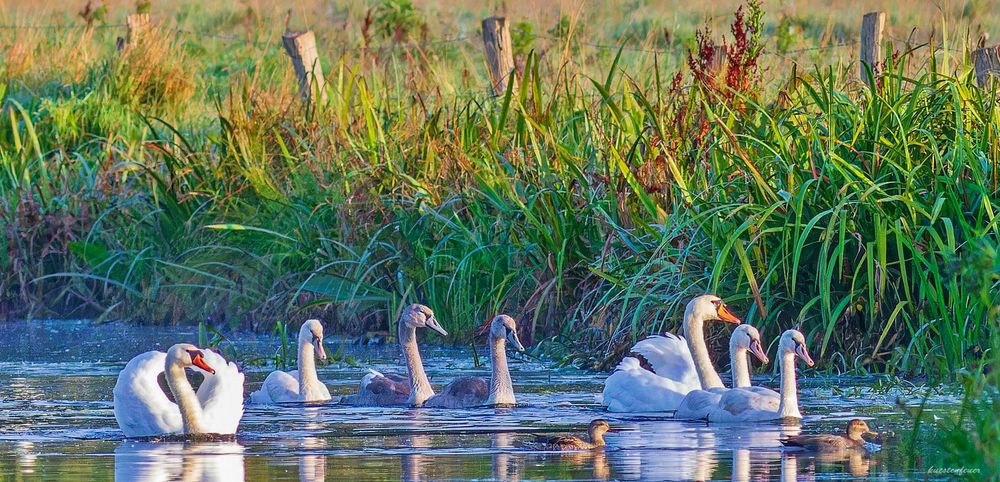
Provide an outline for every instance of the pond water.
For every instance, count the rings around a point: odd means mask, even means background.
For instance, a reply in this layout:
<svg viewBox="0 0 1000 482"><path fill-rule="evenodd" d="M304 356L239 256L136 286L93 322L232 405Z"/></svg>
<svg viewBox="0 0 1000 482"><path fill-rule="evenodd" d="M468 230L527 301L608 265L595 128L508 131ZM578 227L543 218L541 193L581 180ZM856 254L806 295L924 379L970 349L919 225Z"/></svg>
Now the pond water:
<svg viewBox="0 0 1000 482"><path fill-rule="evenodd" d="M799 388L805 419L799 424L714 425L676 421L659 414L608 414L594 401L606 375L569 369L552 369L545 363L516 356L510 363L520 406L512 409L449 410L351 407L332 405L265 407L248 406L235 443L159 443L124 441L112 411L112 391L118 372L133 355L155 348L164 349L177 341L197 342L196 330L188 327L155 327L64 321L0 323L0 480L183 480L354 480L527 479L622 480L836 480L874 478L897 480L926 477L935 457L933 447L917 444L917 458L902 448L913 424L895 405L897 395L917 396L920 391L879 387L876 379L804 377ZM778 437L802 432L841 431L848 419L863 417L878 431L894 433L875 454L828 458L782 450ZM400 366L395 346L363 346L327 339L329 352L356 359L357 366L338 361L319 368L320 376L336 395L351 393L368 365L382 370ZM562 453L538 451L525 446L537 432L583 432L591 419L604 417L621 432L608 434L606 451ZM440 384L460 374L487 373L488 367L473 368L469 350L423 346L422 350L431 380ZM272 336L248 333L235 336L240 360L274 354L278 343ZM270 369L244 363L248 392L257 388ZM956 400L946 395L931 397L929 406L944 410ZM776 387L776 379L756 376L754 382Z"/></svg>

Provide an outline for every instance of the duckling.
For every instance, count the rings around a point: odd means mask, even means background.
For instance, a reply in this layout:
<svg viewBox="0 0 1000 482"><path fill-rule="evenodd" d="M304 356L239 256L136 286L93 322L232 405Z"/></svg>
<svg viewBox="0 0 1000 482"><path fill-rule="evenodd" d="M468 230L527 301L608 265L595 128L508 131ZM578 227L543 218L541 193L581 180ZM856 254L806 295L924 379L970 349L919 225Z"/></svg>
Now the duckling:
<svg viewBox="0 0 1000 482"><path fill-rule="evenodd" d="M800 447L806 450L822 452L827 451L834 451L846 449L864 449L866 442L862 436L866 434L875 436L879 433L870 430L865 421L858 419L852 419L847 426L846 434L835 435L831 434L805 435L792 436L781 440L782 445L793 447Z"/></svg>
<svg viewBox="0 0 1000 482"><path fill-rule="evenodd" d="M545 450L588 450L600 448L605 446L604 434L611 430L609 423L603 419L596 419L591 422L588 430L591 441L588 442L578 437L572 436L536 436L535 443Z"/></svg>

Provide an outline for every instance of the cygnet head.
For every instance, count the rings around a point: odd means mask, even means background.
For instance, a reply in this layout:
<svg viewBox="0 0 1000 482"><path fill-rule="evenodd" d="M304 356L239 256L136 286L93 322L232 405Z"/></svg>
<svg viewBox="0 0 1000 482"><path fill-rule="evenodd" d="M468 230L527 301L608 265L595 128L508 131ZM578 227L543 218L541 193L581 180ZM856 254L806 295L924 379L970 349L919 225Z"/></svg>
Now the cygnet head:
<svg viewBox="0 0 1000 482"><path fill-rule="evenodd" d="M322 323L316 319L311 319L302 324L298 339L300 344L309 343L313 345L316 356L321 360L326 360L327 356L323 345L324 331Z"/></svg>
<svg viewBox="0 0 1000 482"><path fill-rule="evenodd" d="M495 340L504 339L516 350L520 352L524 351L524 347L520 341L517 332L517 328L515 320L511 317L502 313L493 318L490 325L490 338Z"/></svg>
<svg viewBox="0 0 1000 482"><path fill-rule="evenodd" d="M747 324L742 324L735 329L731 335L730 346L731 352L735 352L738 349L746 349L762 362L766 364L769 360L762 347L761 339L759 331L751 325Z"/></svg>
<svg viewBox="0 0 1000 482"><path fill-rule="evenodd" d="M414 328L428 328L444 336L448 336L448 332L440 325L431 309L425 305L419 304L411 304L404 309L400 318L400 322Z"/></svg>
<svg viewBox="0 0 1000 482"><path fill-rule="evenodd" d="M779 353L783 355L789 353L793 353L799 358L803 360L810 367L814 366L814 362L810 356L806 346L804 335L800 332L796 330L787 330L782 335L779 344Z"/></svg>

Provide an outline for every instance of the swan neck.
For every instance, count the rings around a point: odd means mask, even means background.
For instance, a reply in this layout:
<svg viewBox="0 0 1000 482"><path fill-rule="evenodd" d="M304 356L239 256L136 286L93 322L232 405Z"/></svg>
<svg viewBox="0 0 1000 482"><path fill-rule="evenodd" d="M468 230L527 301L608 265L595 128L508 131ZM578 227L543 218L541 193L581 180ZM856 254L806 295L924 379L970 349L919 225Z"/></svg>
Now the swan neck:
<svg viewBox="0 0 1000 482"><path fill-rule="evenodd" d="M490 405L512 405L516 404L511 378L508 366L505 348L506 342L504 338L495 338L491 336L490 343L490 349L492 374L490 382L490 394L487 403Z"/></svg>
<svg viewBox="0 0 1000 482"><path fill-rule="evenodd" d="M168 386L176 401L179 408L183 424L183 430L185 434L199 434L207 432L203 424L203 413L201 404L196 394L186 376L184 367L168 358L166 370L166 379Z"/></svg>
<svg viewBox="0 0 1000 482"><path fill-rule="evenodd" d="M751 386L751 380L749 364L748 349L731 345L730 350L733 384L734 388L743 388Z"/></svg>
<svg viewBox="0 0 1000 482"><path fill-rule="evenodd" d="M704 330L703 331L704 320L694 314L690 309L685 312L684 326L685 338L688 347L693 359L698 377L703 389L718 388L724 388L721 379L712 364L705 341Z"/></svg>
<svg viewBox="0 0 1000 482"><path fill-rule="evenodd" d="M304 400L308 398L307 395L318 388L320 383L316 369L315 358L315 349L310 340L299 340L298 359L299 383L299 397Z"/></svg>
<svg viewBox="0 0 1000 482"><path fill-rule="evenodd" d="M797 392L797 385L795 369L795 360L796 358L794 353L787 353L782 355L781 362L781 371L779 417L784 418L788 417L795 418L802 418L798 407Z"/></svg>
<svg viewBox="0 0 1000 482"><path fill-rule="evenodd" d="M420 406L430 398L434 396L434 392L424 370L421 357L418 348L416 334L416 328L401 322L398 331L399 339L405 361L410 382L410 396L407 403L412 406Z"/></svg>

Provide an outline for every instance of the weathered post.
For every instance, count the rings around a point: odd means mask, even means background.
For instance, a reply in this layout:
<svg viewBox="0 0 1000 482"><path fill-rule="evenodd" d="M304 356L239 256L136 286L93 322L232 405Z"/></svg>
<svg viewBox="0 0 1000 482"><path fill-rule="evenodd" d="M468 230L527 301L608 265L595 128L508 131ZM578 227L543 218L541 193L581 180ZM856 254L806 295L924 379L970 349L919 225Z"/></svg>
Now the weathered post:
<svg viewBox="0 0 1000 482"><path fill-rule="evenodd" d="M726 45L717 45L712 48L713 53L709 67L709 70L717 77L724 74L728 66L728 49Z"/></svg>
<svg viewBox="0 0 1000 482"><path fill-rule="evenodd" d="M127 32L124 41L119 37L117 45L119 51L123 51L126 47L130 48L135 46L141 38L151 27L150 15L145 13L140 14L131 14L126 17L126 24Z"/></svg>
<svg viewBox="0 0 1000 482"><path fill-rule="evenodd" d="M973 52L973 59L977 84L981 87L985 87L989 84L991 76L1000 77L1000 45L996 45L989 47L983 47L978 49Z"/></svg>
<svg viewBox="0 0 1000 482"><path fill-rule="evenodd" d="M866 83L872 82L868 75L869 68L877 77L882 57L882 39L886 16L885 12L871 12L864 15L862 21L860 44L860 59L859 66L861 79Z"/></svg>
<svg viewBox="0 0 1000 482"><path fill-rule="evenodd" d="M508 84L513 84L516 77L511 40L508 26L505 17L487 17L482 22L482 33L484 45L484 51L489 71L490 78L494 94L499 96L505 94Z"/></svg>
<svg viewBox="0 0 1000 482"><path fill-rule="evenodd" d="M314 99L314 94L318 95L317 99L323 104L327 99L324 74L318 56L314 34L311 30L304 32L291 32L284 34L282 38L285 49L292 61L299 82L301 98L311 104Z"/></svg>

